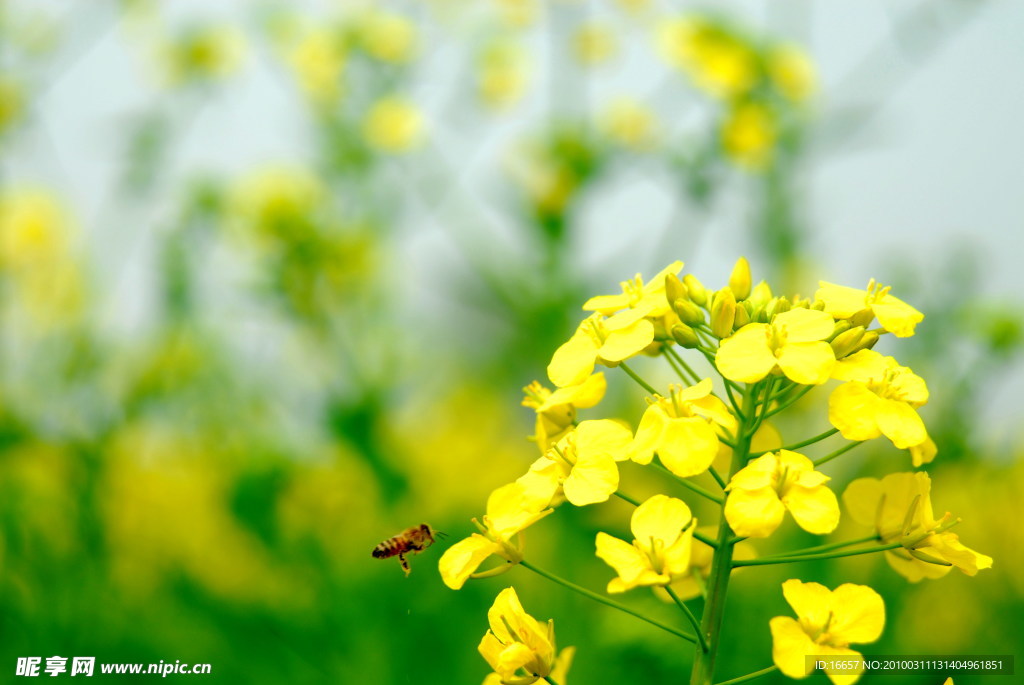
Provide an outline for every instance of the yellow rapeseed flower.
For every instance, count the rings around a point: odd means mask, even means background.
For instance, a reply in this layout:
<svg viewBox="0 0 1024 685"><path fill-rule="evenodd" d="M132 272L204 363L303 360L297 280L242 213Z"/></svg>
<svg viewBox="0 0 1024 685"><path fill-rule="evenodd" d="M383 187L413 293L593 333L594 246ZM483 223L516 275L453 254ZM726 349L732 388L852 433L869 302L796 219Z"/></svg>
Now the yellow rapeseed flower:
<svg viewBox="0 0 1024 685"><path fill-rule="evenodd" d="M570 431L576 423L576 409L593 407L600 402L605 393L607 384L603 373L599 372L590 376L582 383L561 388L553 392L536 381L524 388L525 396L521 405L535 409L537 417L534 437L542 453Z"/></svg>
<svg viewBox="0 0 1024 685"><path fill-rule="evenodd" d="M808 99L815 91L817 78L814 65L804 50L795 45L786 44L772 47L766 54L766 65L769 76L775 88L783 95L791 101L799 103Z"/></svg>
<svg viewBox="0 0 1024 685"><path fill-rule="evenodd" d="M758 61L756 52L742 39L723 28L700 18L675 18L662 21L658 27L656 36L659 52L668 63L686 72L698 87L715 96L725 99L732 99L747 92L756 84L758 76Z"/></svg>
<svg viewBox="0 0 1024 685"><path fill-rule="evenodd" d="M531 496L523 486L517 483L511 483L492 492L487 502L486 513L481 524L474 520L481 532L455 543L444 553L439 561L439 569L443 580L447 586L453 589L460 589L466 581L489 556L496 555L515 563L522 559L520 552L511 542L511 538L553 511L545 508L548 503Z"/></svg>
<svg viewBox="0 0 1024 685"><path fill-rule="evenodd" d="M500 683L504 685L529 685L549 676L561 685L571 664L575 649L570 647L557 654L553 622L541 623L525 612L514 589L510 587L499 593L488 613L489 629L478 646L479 651L494 671L483 684Z"/></svg>
<svg viewBox="0 0 1024 685"><path fill-rule="evenodd" d="M721 134L722 147L726 155L738 165L753 170L763 169L771 160L778 135L778 127L775 114L766 104L751 101L738 104L732 108L722 125Z"/></svg>
<svg viewBox="0 0 1024 685"><path fill-rule="evenodd" d="M815 298L824 302L826 311L838 319L855 319L858 325L866 325L870 323L872 316L877 318L880 325L897 337L908 337L913 335L916 324L923 320L924 315L910 305L890 294L890 286L882 286L871 279L866 290L862 290L833 284L823 281L819 282L819 289L816 293ZM867 320L862 320L867 313Z"/></svg>
<svg viewBox="0 0 1024 685"><path fill-rule="evenodd" d="M168 78L173 86L187 82L220 80L228 77L235 73L241 65L245 54L246 45L244 36L237 28L229 26L204 26L191 29L163 45L162 51Z"/></svg>
<svg viewBox="0 0 1024 685"><path fill-rule="evenodd" d="M614 33L608 26L599 23L592 22L582 25L573 36L573 51L576 57L583 65L596 65L607 61L616 55L618 47Z"/></svg>
<svg viewBox="0 0 1024 685"><path fill-rule="evenodd" d="M601 532L596 537L597 556L607 562L619 575L610 581L607 588L608 593L620 593L639 586L665 586L683 577L689 572L693 534L696 523L688 506L680 500L663 495L655 495L636 508L631 519L631 530L635 538L632 544Z"/></svg>
<svg viewBox="0 0 1024 685"><path fill-rule="evenodd" d="M935 448L916 409L928 401L929 394L925 381L891 357L886 357L872 350L862 350L835 363L832 377L847 382L835 389L829 399L829 421L849 440L868 440L884 435L899 449L909 449L915 466L929 462L935 457Z"/></svg>
<svg viewBox="0 0 1024 685"><path fill-rule="evenodd" d="M656 451L665 466L678 476L685 477L695 476L707 470L719 452L718 427L723 427L735 432L736 420L722 401L713 395L711 379L705 379L690 388L671 387L667 397L657 396L651 402L639 424L631 449L631 460L641 464L649 464Z"/></svg>
<svg viewBox="0 0 1024 685"><path fill-rule="evenodd" d="M748 324L722 342L716 356L716 365L723 376L734 381L751 383L763 379L770 373L780 371L795 382L808 385L819 385L828 380L835 362L833 350L825 340L833 334L834 322L831 315L820 311L803 308L797 308L775 316L769 324L755 323Z"/></svg>
<svg viewBox="0 0 1024 685"><path fill-rule="evenodd" d="M813 463L804 455L786 450L780 450L754 459L732 477L727 488L728 494L724 512L729 525L737 535L745 537L768 537L781 525L785 511L789 511L800 528L814 534L826 534L834 530L839 523L840 513L836 496L825 484L830 478L814 469Z"/></svg>
<svg viewBox="0 0 1024 685"><path fill-rule="evenodd" d="M396 97L384 97L372 105L364 121L363 132L368 144L380 150L392 153L401 153L411 150L422 142L424 126L423 117L419 109L404 99Z"/></svg>
<svg viewBox="0 0 1024 685"><path fill-rule="evenodd" d="M612 329L611 320L607 320L598 312L583 321L570 339L556 350L547 368L549 378L556 386L563 387L580 384L590 376L597 363L613 365L640 353L654 341L654 326L648 319L640 318L618 328Z"/></svg>
<svg viewBox="0 0 1024 685"><path fill-rule="evenodd" d="M843 500L852 518L860 524L873 527L883 543L901 542L903 546L886 552L886 558L891 567L912 582L917 582L924 578L944 577L954 566L972 577L980 570L990 568L993 562L992 558L974 551L961 544L957 535L947 529L959 522L948 513L938 520L934 516L930 496L931 480L926 472L888 474L883 479L863 478L852 481L843 494Z"/></svg>
<svg viewBox="0 0 1024 685"><path fill-rule="evenodd" d="M325 104L333 102L342 92L342 76L346 62L346 51L342 41L335 31L328 29L314 29L300 39L288 53L287 60L294 72L300 88L316 103Z"/></svg>
<svg viewBox="0 0 1024 685"><path fill-rule="evenodd" d="M833 591L817 583L804 583L794 578L783 582L783 594L798 617L779 616L771 619L770 625L773 641L773 661L783 674L792 678L803 678L811 674L805 661L808 656L822 656L860 659L862 655L848 646L852 643L872 643L880 637L885 624L885 608L881 595L865 585L842 584ZM855 674L841 674L828 672L833 685L849 685L860 677Z"/></svg>
<svg viewBox="0 0 1024 685"><path fill-rule="evenodd" d="M530 471L518 480L531 498L555 505L561 493L572 505L581 506L605 501L618 489L619 475L616 462L628 459L632 433L628 428L613 420L603 419L582 422L553 446L531 466Z"/></svg>
<svg viewBox="0 0 1024 685"><path fill-rule="evenodd" d="M400 14L375 9L360 19L358 26L360 44L366 53L379 60L392 63L407 63L416 52L417 38L415 26L410 19Z"/></svg>
<svg viewBox="0 0 1024 685"><path fill-rule="evenodd" d="M477 89L481 98L486 105L497 108L508 107L521 100L529 82L528 56L520 44L504 39L489 43L478 57L477 72Z"/></svg>
<svg viewBox="0 0 1024 685"><path fill-rule="evenodd" d="M600 123L601 128L607 137L616 143L630 149L640 151L648 150L652 148L656 139L657 120L650 108L630 98L619 98L612 102L602 117Z"/></svg>

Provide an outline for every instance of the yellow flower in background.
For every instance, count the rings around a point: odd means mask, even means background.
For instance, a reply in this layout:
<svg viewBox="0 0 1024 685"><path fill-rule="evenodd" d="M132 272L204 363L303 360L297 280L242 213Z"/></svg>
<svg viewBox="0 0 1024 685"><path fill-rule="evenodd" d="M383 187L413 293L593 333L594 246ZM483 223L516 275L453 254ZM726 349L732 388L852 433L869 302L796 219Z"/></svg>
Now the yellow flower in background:
<svg viewBox="0 0 1024 685"><path fill-rule="evenodd" d="M417 38L415 26L410 19L400 14L378 10L373 10L359 20L358 29L360 44L367 53L378 60L393 63L407 63L416 52Z"/></svg>
<svg viewBox="0 0 1024 685"><path fill-rule="evenodd" d="M443 580L447 586L453 589L460 589L466 581L489 556L496 555L517 563L521 558L520 552L511 543L511 538L553 511L545 508L548 502L531 495L523 486L517 483L511 483L492 492L488 499L482 525L475 521L483 534L477 533L452 545L439 559L439 569Z"/></svg>
<svg viewBox="0 0 1024 685"><path fill-rule="evenodd" d="M619 475L616 462L628 459L632 433L628 428L613 420L602 419L582 422L535 462L524 476L516 481L524 487L530 497L554 506L560 491L571 504L581 506L606 501L618 487Z"/></svg>
<svg viewBox="0 0 1024 685"><path fill-rule="evenodd" d="M539 0L492 0L498 11L499 17L508 25L515 28L524 28L534 23L540 13L542 6Z"/></svg>
<svg viewBox="0 0 1024 685"><path fill-rule="evenodd" d="M873 527L883 543L901 542L904 547L885 552L886 558L891 567L912 582L917 582L924 578L938 578L944 576L955 566L967 575L973 576L980 570L990 568L993 562L992 558L974 551L962 545L957 535L947 530L959 521L947 512L940 520L934 517L930 496L931 480L926 472L890 474L881 479L865 478L854 480L843 493L843 501L853 519L863 525Z"/></svg>
<svg viewBox="0 0 1024 685"><path fill-rule="evenodd" d="M653 148L657 135L658 122L652 110L641 103L630 98L618 98L612 102L600 119L600 128L610 140L631 150L644 151Z"/></svg>
<svg viewBox="0 0 1024 685"><path fill-rule="evenodd" d="M885 622L885 608L881 595L865 585L842 584L833 591L817 583L804 583L796 579L789 579L782 584L784 596L797 615L797 619L785 616L771 618L770 625L773 641L773 661L783 674L792 678L804 678L810 674L806 662L806 656L823 656L859 659L862 655L848 646L853 643L860 644L875 642L881 635ZM828 672L828 676L834 685L848 685L859 679L859 674L840 674Z"/></svg>
<svg viewBox="0 0 1024 685"><path fill-rule="evenodd" d="M315 102L325 104L335 101L342 92L342 76L346 62L346 49L341 39L334 30L318 28L310 31L295 44L288 53L287 61L295 73L300 88Z"/></svg>
<svg viewBox="0 0 1024 685"><path fill-rule="evenodd" d="M615 35L610 27L596 22L589 22L584 24L577 30L572 39L573 52L578 61L585 65L595 65L603 63L614 57L618 50L618 46Z"/></svg>
<svg viewBox="0 0 1024 685"><path fill-rule="evenodd" d="M599 372L590 376L582 383L561 388L553 392L535 381L523 389L526 394L521 405L534 409L537 415L535 433L534 437L542 453L571 430L575 424L577 408L589 408L598 404L604 396L607 385L604 374Z"/></svg>
<svg viewBox="0 0 1024 685"><path fill-rule="evenodd" d="M817 385L828 381L836 359L831 347L824 340L832 335L834 328L832 316L824 312L803 308L797 308L775 316L770 324L754 323L748 324L722 342L716 356L716 365L722 375L733 381L751 383L763 379L770 373L780 371L792 381L807 385Z"/></svg>
<svg viewBox="0 0 1024 685"><path fill-rule="evenodd" d="M507 39L500 39L487 45L479 56L477 66L477 89L481 98L486 105L497 108L508 107L520 101L526 91L529 81L528 56L520 44Z"/></svg>
<svg viewBox="0 0 1024 685"><path fill-rule="evenodd" d="M22 117L25 107L24 89L19 81L7 74L0 74L0 137Z"/></svg>
<svg viewBox="0 0 1024 685"><path fill-rule="evenodd" d="M910 449L915 466L931 461L935 454L935 448L916 409L928 402L929 394L925 381L891 357L886 357L872 350L862 350L835 363L832 377L847 382L836 388L829 397L829 421L849 440L868 440L884 435L899 449Z"/></svg>
<svg viewBox="0 0 1024 685"><path fill-rule="evenodd" d="M528 685L549 676L561 685L571 664L575 649L570 647L557 654L553 622L541 623L525 612L514 589L510 587L499 593L488 613L489 630L479 644L478 650L494 671L497 678L496 682L490 675L484 683L501 683L511 685Z"/></svg>
<svg viewBox="0 0 1024 685"><path fill-rule="evenodd" d="M721 134L722 147L726 155L738 165L753 170L763 169L771 160L778 135L778 127L775 114L766 104L755 102L745 102L735 106L728 114L722 125Z"/></svg>
<svg viewBox="0 0 1024 685"><path fill-rule="evenodd" d="M754 459L732 477L727 487L728 494L724 512L729 525L737 535L745 537L768 537L780 526L787 509L801 528L813 534L825 534L834 530L839 523L840 513L836 496L825 484L830 478L814 469L813 463L804 455L786 449Z"/></svg>
<svg viewBox="0 0 1024 685"><path fill-rule="evenodd" d="M651 7L651 0L616 0L616 2L622 9L631 14L639 14Z"/></svg>
<svg viewBox="0 0 1024 685"><path fill-rule="evenodd" d="M649 464L655 452L667 468L680 477L695 476L707 470L719 452L718 425L736 431L736 420L724 403L712 394L712 379L705 379L696 385L686 388L671 385L668 397L657 396L647 408L639 425L631 449L631 460L641 464Z"/></svg>
<svg viewBox="0 0 1024 685"><path fill-rule="evenodd" d="M756 84L758 76L758 57L754 50L740 38L727 30L703 19L694 17L669 19L661 22L657 29L656 37L659 52L669 64L685 71L699 88L715 96L725 99L731 99L747 92Z"/></svg>
<svg viewBox="0 0 1024 685"><path fill-rule="evenodd" d="M877 317L879 324L887 331L898 337L908 337L913 335L916 324L923 320L924 315L913 307L890 294L890 286L881 286L872 278L866 290L862 290L833 284L823 281L819 282L819 288L814 297L824 302L826 311L833 315L836 319L855 319L858 325L868 325L872 319L861 320L867 314Z"/></svg>
<svg viewBox="0 0 1024 685"><path fill-rule="evenodd" d="M234 74L242 64L246 49L245 37L237 28L229 26L204 26L191 29L163 45L162 52L167 74L172 86L192 81L221 80Z"/></svg>
<svg viewBox="0 0 1024 685"><path fill-rule="evenodd" d="M815 91L817 84L817 77L813 63L804 50L794 45L786 44L773 47L766 54L767 71L774 87L787 98L794 102L800 103L806 101Z"/></svg>
<svg viewBox="0 0 1024 685"><path fill-rule="evenodd" d="M635 539L631 544L602 532L598 533L596 539L597 556L612 567L619 576L610 581L607 588L608 593L620 593L636 587L667 585L685 576L689 571L695 522L688 506L680 500L663 495L655 495L636 508L631 519L631 530Z"/></svg>
<svg viewBox="0 0 1024 685"><path fill-rule="evenodd" d="M556 350L547 368L549 378L556 386L563 387L581 384L590 376L597 363L613 365L642 352L654 339L654 328L651 322L643 318L613 330L601 314L595 313L583 321L570 339Z"/></svg>
<svg viewBox="0 0 1024 685"><path fill-rule="evenodd" d="M385 152L398 153L409 151L422 142L424 127L423 117L419 109L404 99L396 97L386 97L373 104L366 116L363 127L364 136L370 145Z"/></svg>
<svg viewBox="0 0 1024 685"><path fill-rule="evenodd" d="M282 167L260 169L250 172L238 180L229 191L228 204L229 219L234 229L245 235L266 241L270 238L274 241L292 239L310 230L317 214L321 211L328 196L327 190L320 179L309 170L301 167Z"/></svg>
<svg viewBox="0 0 1024 685"><path fill-rule="evenodd" d="M682 261L675 261L661 271L645 284L639 273L632 279L620 283L622 294L594 296L587 300L583 307L584 311L594 311L610 317L606 322L609 328L616 329L627 326L644 317L660 317L672 311L665 294L665 277L670 274L677 275L684 265Z"/></svg>

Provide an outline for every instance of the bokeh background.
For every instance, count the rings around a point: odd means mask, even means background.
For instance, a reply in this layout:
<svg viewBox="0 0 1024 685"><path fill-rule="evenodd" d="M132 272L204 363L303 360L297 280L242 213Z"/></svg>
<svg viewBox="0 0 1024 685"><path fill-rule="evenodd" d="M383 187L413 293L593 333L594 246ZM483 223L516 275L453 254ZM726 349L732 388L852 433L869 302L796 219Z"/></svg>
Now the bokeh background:
<svg viewBox="0 0 1024 685"><path fill-rule="evenodd" d="M1019 114L1024 108L1024 4L1005 0L719 2L704 4L647 0L415 0L387 2L7 2L0 10L0 673L22 656L96 656L100 662L210 662L212 683L480 683L488 669L476 651L494 595L513 582L530 614L555 618L560 644L578 646L572 683L678 682L688 673L689 651L656 631L521 571L449 591L435 568L444 543L413 559L413 575L369 556L377 542L424 520L461 539L492 489L518 476L535 456L532 411L519 405L522 393L581 319L580 303L640 271L649 276L677 257L711 287L721 287L740 253L779 291L811 293L818 277L859 287L876 277L928 315L915 339L885 348L927 379L934 398L923 411L940 453L931 466L935 508L962 516L961 539L996 559L993 570L910 586L877 557L747 570L731 586L722 679L770 664L769 617L790 612L773 588L786 578L871 584L887 599L888 629L869 654L1020 654L1024 617L1024 436L1021 432L1024 217ZM615 502L551 516L529 532L531 559L590 588L603 588L611 573L592 553L596 530L626 533L628 508ZM908 468L905 455L879 445L836 463L835 482ZM644 405L635 389L613 372L606 408L635 423ZM824 393L817 393L799 420L780 427L788 443L824 429ZM657 599L639 592L625 600L655 615L668 610ZM623 477L636 493L662 487L627 467ZM786 526L774 549L814 544ZM932 683L941 677L889 677L886 682Z"/></svg>

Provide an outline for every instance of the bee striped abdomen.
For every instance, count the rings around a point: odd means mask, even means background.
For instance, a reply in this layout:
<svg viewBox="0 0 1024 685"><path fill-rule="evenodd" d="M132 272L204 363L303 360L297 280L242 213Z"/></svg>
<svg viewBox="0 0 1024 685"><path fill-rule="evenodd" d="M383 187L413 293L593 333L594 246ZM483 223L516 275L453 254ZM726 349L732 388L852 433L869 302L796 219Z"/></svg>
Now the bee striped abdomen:
<svg viewBox="0 0 1024 685"><path fill-rule="evenodd" d="M372 551L372 557L382 559L397 556L404 571L408 576L410 569L405 554L417 554L435 542L435 531L427 524L421 524L407 529L401 533L378 544Z"/></svg>

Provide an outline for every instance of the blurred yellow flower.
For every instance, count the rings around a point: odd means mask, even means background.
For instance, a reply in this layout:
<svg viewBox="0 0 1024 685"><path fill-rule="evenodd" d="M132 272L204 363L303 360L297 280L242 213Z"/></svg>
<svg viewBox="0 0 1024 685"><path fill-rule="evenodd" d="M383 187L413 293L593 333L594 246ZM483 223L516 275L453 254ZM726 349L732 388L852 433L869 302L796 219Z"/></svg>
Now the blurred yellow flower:
<svg viewBox="0 0 1024 685"><path fill-rule="evenodd" d="M22 117L25 107L25 96L22 84L12 76L0 73L0 137Z"/></svg>
<svg viewBox="0 0 1024 685"><path fill-rule="evenodd" d="M330 29L316 28L304 35L291 49L288 55L288 62L295 73L300 88L317 104L328 104L336 100L342 92L342 76L346 62L346 50L340 38L335 31Z"/></svg>
<svg viewBox="0 0 1024 685"><path fill-rule="evenodd" d="M229 219L239 231L251 237L276 240L292 238L311 229L313 218L320 211L327 196L327 191L321 180L309 170L301 167L282 167L260 169L250 172L237 181L229 191L228 207Z"/></svg>
<svg viewBox="0 0 1024 685"><path fill-rule="evenodd" d="M545 508L549 502L530 494L520 483L511 483L492 492L488 499L482 525L474 521L483 534L477 533L452 545L442 556L439 562L439 569L443 580L447 586L453 589L460 589L466 581L489 556L496 555L517 563L522 557L518 549L511 544L511 538L553 511Z"/></svg>
<svg viewBox="0 0 1024 685"><path fill-rule="evenodd" d="M631 518L631 530L635 539L631 544L602 532L598 533L596 539L597 556L612 567L619 576L610 581L607 588L608 593L619 593L641 586L667 585L685 576L689 571L695 522L688 506L680 500L663 495L655 495L637 507Z"/></svg>
<svg viewBox="0 0 1024 685"><path fill-rule="evenodd" d="M582 383L561 388L553 392L536 381L524 388L525 396L521 405L535 409L537 416L534 438L543 454L550 446L569 432L576 423L576 408L589 408L599 403L605 394L607 384L603 373L599 372L590 376Z"/></svg>
<svg viewBox="0 0 1024 685"><path fill-rule="evenodd" d="M780 371L792 381L807 385L820 385L828 380L836 360L831 347L824 340L832 335L835 321L825 312L803 308L797 308L775 316L769 324L755 323L748 324L722 342L716 355L716 365L722 375L733 381L751 383L759 381L775 371Z"/></svg>
<svg viewBox="0 0 1024 685"><path fill-rule="evenodd" d="M613 365L640 353L654 340L654 326L647 319L641 318L613 330L601 314L595 313L583 321L570 339L556 350L547 368L549 378L556 386L563 387L580 384L591 374L597 362Z"/></svg>
<svg viewBox="0 0 1024 685"><path fill-rule="evenodd" d="M740 38L722 27L698 17L665 19L657 27L656 38L660 54L669 64L685 71L699 88L715 96L725 99L734 98L749 91L756 83L758 76L758 61L756 52Z"/></svg>
<svg viewBox="0 0 1024 685"><path fill-rule="evenodd" d="M616 462L628 459L632 432L627 428L614 420L603 419L582 422L560 440L532 465L527 474L517 480L532 498L555 505L560 492L572 505L581 506L605 501L618 489L619 475Z"/></svg>
<svg viewBox="0 0 1024 685"><path fill-rule="evenodd" d="M476 79L478 93L486 105L497 108L507 107L521 101L529 82L528 57L522 46L508 39L499 39L488 44L483 50L478 58Z"/></svg>
<svg viewBox="0 0 1024 685"><path fill-rule="evenodd" d="M724 403L712 394L712 380L708 378L693 386L686 388L670 386L668 397L656 396L650 403L639 424L631 449L631 460L641 464L649 464L655 452L667 468L680 477L695 476L707 470L719 452L718 426L735 431L736 421Z"/></svg>
<svg viewBox="0 0 1024 685"><path fill-rule="evenodd" d="M497 8L500 18L508 25L515 28L524 28L534 23L543 7L539 0L492 0Z"/></svg>
<svg viewBox="0 0 1024 685"><path fill-rule="evenodd" d="M360 19L358 26L361 45L366 52L373 57L382 61L394 63L407 63L415 54L417 43L417 35L415 27L410 19L400 14L379 10L373 10Z"/></svg>
<svg viewBox="0 0 1024 685"><path fill-rule="evenodd" d="M915 467L929 461L935 456L935 448L916 409L928 402L929 394L925 381L891 357L886 357L873 350L863 350L836 362L831 377L846 382L835 389L829 397L829 421L849 440L868 440L884 435L899 449L910 449Z"/></svg>
<svg viewBox="0 0 1024 685"><path fill-rule="evenodd" d="M913 307L890 294L890 286L881 286L872 278L866 290L862 290L833 284L823 281L819 282L819 288L814 297L824 302L826 311L833 315L836 319L854 319L857 325L867 326L871 321L872 315L877 318L880 325L897 337L908 337L913 335L916 324L923 320L924 315Z"/></svg>
<svg viewBox="0 0 1024 685"><path fill-rule="evenodd" d="M174 85L196 81L221 80L235 73L242 63L246 47L244 34L235 27L227 26L203 26L190 29L162 45L163 60L170 83Z"/></svg>
<svg viewBox="0 0 1024 685"><path fill-rule="evenodd" d="M648 107L630 98L619 98L614 100L601 117L600 126L608 138L618 144L630 149L640 151L650 150L656 141L658 123L654 114Z"/></svg>
<svg viewBox="0 0 1024 685"><path fill-rule="evenodd" d="M479 644L478 650L494 671L483 683L500 683L508 685L529 685L549 676L560 685L564 682L574 654L574 647L565 648L559 655L556 647L553 620L543 624L525 612L514 589L510 587L499 593L488 613L489 630Z"/></svg>
<svg viewBox="0 0 1024 685"><path fill-rule="evenodd" d="M778 137L778 129L775 115L767 105L756 102L743 102L732 108L722 125L721 134L722 147L726 155L738 165L753 170L759 170L765 167L772 159L775 143Z"/></svg>
<svg viewBox="0 0 1024 685"><path fill-rule="evenodd" d="M595 65L605 62L614 57L618 50L618 46L615 35L610 27L596 22L589 22L582 25L575 33L572 38L573 53L579 62L586 65Z"/></svg>
<svg viewBox="0 0 1024 685"><path fill-rule="evenodd" d="M860 524L873 527L883 543L901 542L903 546L886 552L886 558L892 568L912 582L917 582L924 578L938 578L944 576L955 566L969 576L992 566L992 558L974 551L961 544L957 535L947 530L959 521L947 512L941 519L935 519L930 498L931 480L926 472L888 474L883 479L861 478L850 483L843 495L843 500L852 518Z"/></svg>
<svg viewBox="0 0 1024 685"><path fill-rule="evenodd" d="M766 54L767 69L770 79L777 90L790 100L798 103L806 101L815 91L817 78L813 62L803 50L797 46L785 44L773 47Z"/></svg>
<svg viewBox="0 0 1024 685"><path fill-rule="evenodd" d="M850 643L872 643L880 637L885 623L885 609L883 600L874 590L864 585L842 584L833 591L817 583L804 583L796 579L789 579L782 584L784 596L797 615L798 619L785 616L771 618L770 625L773 641L773 661L783 674L792 678L804 678L810 674L806 661L807 656L826 656L859 659L862 654L849 648ZM848 685L859 679L859 675L827 672L834 685Z"/></svg>
<svg viewBox="0 0 1024 685"><path fill-rule="evenodd" d="M366 116L363 127L364 136L370 145L385 152L398 153L409 151L421 143L424 135L424 123L423 116L419 109L406 100L398 97L386 97L373 104Z"/></svg>
<svg viewBox="0 0 1024 685"><path fill-rule="evenodd" d="M737 535L745 537L768 537L781 525L785 511L789 511L798 525L810 533L822 535L833 531L839 523L840 513L836 496L825 484L830 478L814 469L813 463L804 455L786 449L754 459L732 477L727 487L728 494L724 512L729 525Z"/></svg>

